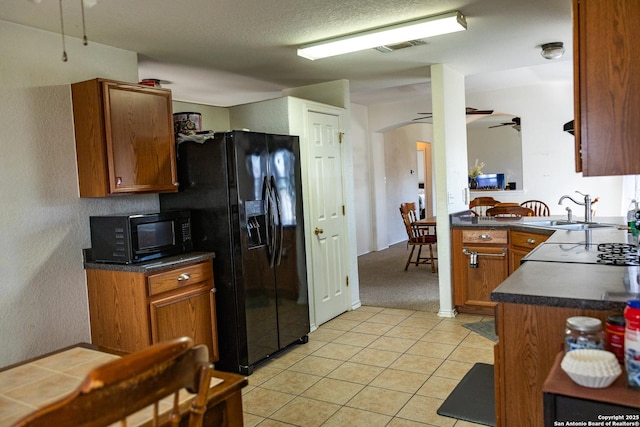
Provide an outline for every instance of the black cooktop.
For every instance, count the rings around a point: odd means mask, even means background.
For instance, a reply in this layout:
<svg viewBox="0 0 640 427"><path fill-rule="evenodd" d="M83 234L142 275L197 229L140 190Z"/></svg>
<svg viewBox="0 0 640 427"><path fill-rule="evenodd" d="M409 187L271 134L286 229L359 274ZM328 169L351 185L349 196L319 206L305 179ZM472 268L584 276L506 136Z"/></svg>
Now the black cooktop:
<svg viewBox="0 0 640 427"><path fill-rule="evenodd" d="M543 243L528 254L522 261L538 261L611 265L622 266L640 266L640 254L636 245L623 243L577 244L567 244Z"/></svg>

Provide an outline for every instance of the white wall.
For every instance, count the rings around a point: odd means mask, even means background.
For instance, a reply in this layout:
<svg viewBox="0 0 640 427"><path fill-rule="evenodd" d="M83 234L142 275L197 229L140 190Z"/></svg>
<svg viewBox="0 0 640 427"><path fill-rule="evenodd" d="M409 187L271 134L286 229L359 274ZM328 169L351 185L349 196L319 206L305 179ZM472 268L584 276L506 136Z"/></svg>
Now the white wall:
<svg viewBox="0 0 640 427"><path fill-rule="evenodd" d="M352 142L354 171L354 188L357 189L354 194L354 202L357 221L356 222L357 255L361 255L374 250L374 239L375 233L371 226L373 222L373 211L371 203L371 184L370 165L372 160L368 141L368 133L369 125L366 107L352 103L351 108L351 113L350 128L348 132L349 138Z"/></svg>
<svg viewBox="0 0 640 427"><path fill-rule="evenodd" d="M158 205L156 195L93 199L79 199L78 194L70 83L100 77L137 82L137 57L135 53L92 43L83 47L81 41L67 37L68 62L61 62L61 43L59 35L0 21L0 146L2 153L0 157L0 202L2 206L2 224L0 228L0 269L3 293L0 304L0 367L81 341L90 342L87 294L81 251L90 245L89 215L115 212L156 210Z"/></svg>
<svg viewBox="0 0 640 427"><path fill-rule="evenodd" d="M521 119L521 130L523 157L523 193L518 192L512 195L507 192L494 197L502 201L514 201L519 202L529 199L543 200L549 205L552 215L562 215L566 213L565 206L570 206L574 213L574 217L581 218L584 212L582 207L567 201L562 207L557 202L563 194L581 197L575 194L576 190L599 197L597 216L615 216L624 215L621 209L622 201L622 176L600 177L585 177L574 171L574 138L563 130L563 124L573 118L573 84L549 83L477 93L467 93L467 104L481 106L518 115Z"/></svg>
<svg viewBox="0 0 640 427"><path fill-rule="evenodd" d="M504 126L496 128L489 128L487 124L482 126L481 119L472 126L467 126L467 146L468 168L469 170L475 163L476 158L480 162L485 162L483 173L488 174L503 173L505 176L505 186L507 182L515 182L517 190L522 188L522 143L520 133L510 126Z"/></svg>
<svg viewBox="0 0 640 427"><path fill-rule="evenodd" d="M423 124L413 124L397 128L384 133L384 149L385 167L384 172L386 180L386 200L385 204L386 215L389 220L387 230L387 240L389 245L407 240L407 233L399 211L400 204L406 202L414 202L418 208L418 201L417 149L416 143L420 141L424 142L426 137L430 136L431 127Z"/></svg>

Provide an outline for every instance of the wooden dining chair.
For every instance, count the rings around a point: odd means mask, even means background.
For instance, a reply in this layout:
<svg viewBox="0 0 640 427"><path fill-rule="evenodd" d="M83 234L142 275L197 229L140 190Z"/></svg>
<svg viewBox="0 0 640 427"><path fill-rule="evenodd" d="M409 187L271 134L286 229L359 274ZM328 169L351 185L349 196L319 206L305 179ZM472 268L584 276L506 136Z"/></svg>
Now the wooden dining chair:
<svg viewBox="0 0 640 427"><path fill-rule="evenodd" d="M469 204L469 208L475 216L486 216L487 209L493 207L500 202L492 197L477 197L471 200Z"/></svg>
<svg viewBox="0 0 640 427"><path fill-rule="evenodd" d="M492 208L487 209L486 214L487 216L496 217L515 217L530 216L534 216L534 211L531 209L517 205L515 206L496 206Z"/></svg>
<svg viewBox="0 0 640 427"><path fill-rule="evenodd" d="M529 208L534 211L534 216L550 216L550 210L547 204L539 200L528 200L521 203L521 206Z"/></svg>
<svg viewBox="0 0 640 427"><path fill-rule="evenodd" d="M79 387L66 397L42 407L16 423L13 427L51 427L58 426L91 427L104 427L121 420L121 426L126 426L126 417L152 405L153 426L178 426L181 420L179 393L183 387L195 395L189 407L189 427L198 427L202 425L213 367L208 361L208 348L204 345L194 346L191 338L183 337L153 345L148 348L94 368L85 378ZM168 413L163 413L159 410L160 404L172 407ZM159 401L172 394L174 398Z"/></svg>
<svg viewBox="0 0 640 427"><path fill-rule="evenodd" d="M421 264L431 264L432 273L436 272L435 260L438 260L434 255L433 245L437 243L437 237L434 225L421 225L416 223L418 219L415 208L415 203L411 202L409 203L402 203L399 208L408 237L408 246L411 246L411 250L405 266L405 271L407 271L410 264L413 263L417 266ZM429 257L423 257L421 252L423 246L428 246L429 250ZM416 256L415 261L411 261L416 247L418 247L418 251Z"/></svg>

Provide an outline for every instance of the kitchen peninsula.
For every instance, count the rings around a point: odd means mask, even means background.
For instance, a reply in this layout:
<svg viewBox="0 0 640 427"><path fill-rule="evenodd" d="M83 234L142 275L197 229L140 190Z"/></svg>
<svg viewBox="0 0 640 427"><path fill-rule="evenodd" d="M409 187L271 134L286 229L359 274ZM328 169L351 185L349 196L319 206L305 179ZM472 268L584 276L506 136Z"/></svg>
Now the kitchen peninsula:
<svg viewBox="0 0 640 427"><path fill-rule="evenodd" d="M524 263L491 292L490 299L495 305L497 332L499 340L494 349L496 408L497 426L527 425L540 426L544 425L542 388L557 355L562 350L566 318L580 315L600 318L604 322L609 315L622 313L626 300L636 296L638 281L637 267L604 264L595 262L599 244L622 244L635 246L634 238L621 227L613 226L625 224L623 218L599 218L599 222L613 225L609 227L573 231L548 227L554 233L524 257ZM530 224L555 217L540 218L532 217L509 221L478 219L453 215L452 228L531 231L540 231L542 227Z"/></svg>

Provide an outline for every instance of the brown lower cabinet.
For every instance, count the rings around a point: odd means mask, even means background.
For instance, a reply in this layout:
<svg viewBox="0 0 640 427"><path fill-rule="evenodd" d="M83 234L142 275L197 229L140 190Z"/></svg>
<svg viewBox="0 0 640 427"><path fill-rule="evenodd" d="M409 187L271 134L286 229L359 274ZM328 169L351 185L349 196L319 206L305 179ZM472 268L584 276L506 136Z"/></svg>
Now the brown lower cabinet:
<svg viewBox="0 0 640 427"><path fill-rule="evenodd" d="M539 233L530 231L514 230L502 226L502 228L482 228L452 229L452 275L454 295L454 304L459 312L493 315L495 303L490 301L490 294L497 287L514 271L519 267L521 259L537 246L547 240L552 235L548 232Z"/></svg>
<svg viewBox="0 0 640 427"><path fill-rule="evenodd" d="M459 312L493 315L495 303L490 301L491 292L507 278L509 273L508 250L508 229L454 229L452 231L452 255L454 294L454 304Z"/></svg>
<svg viewBox="0 0 640 427"><path fill-rule="evenodd" d="M511 230L509 234L510 240L509 272L512 273L521 265L521 259L537 246L547 240L550 236L550 234L530 232L529 231Z"/></svg>
<svg viewBox="0 0 640 427"><path fill-rule="evenodd" d="M553 365L558 352L563 351L565 325L567 317L578 316L586 316L599 318L605 323L608 316L617 313L606 311L509 303L498 303L496 310L496 327L499 339L494 349L494 360L496 408L496 417L497 427L526 426L538 427L544 425L543 385Z"/></svg>
<svg viewBox="0 0 640 427"><path fill-rule="evenodd" d="M182 336L190 336L196 344L208 345L211 362L215 362L219 359L217 335L212 261L208 260L153 274L96 269L86 269L92 343L110 349L126 352L135 352L158 342Z"/></svg>

